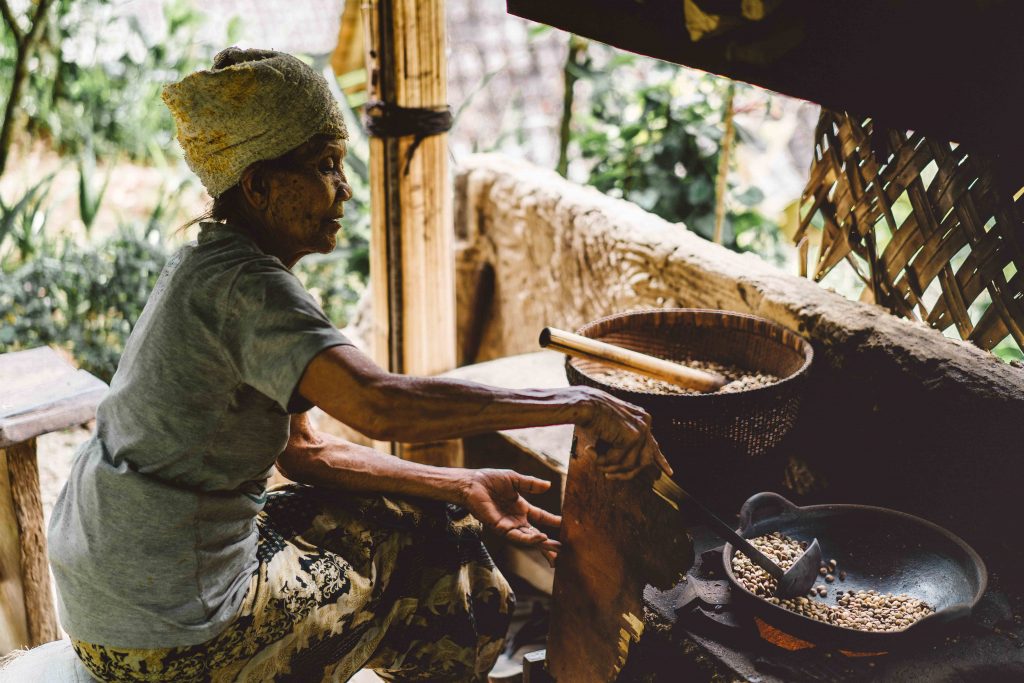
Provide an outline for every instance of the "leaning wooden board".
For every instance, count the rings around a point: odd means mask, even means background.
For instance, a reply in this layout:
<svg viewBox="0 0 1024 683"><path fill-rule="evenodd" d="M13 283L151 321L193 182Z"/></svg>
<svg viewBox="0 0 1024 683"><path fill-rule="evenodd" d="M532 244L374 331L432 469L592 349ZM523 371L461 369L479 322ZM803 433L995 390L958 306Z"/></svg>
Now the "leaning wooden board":
<svg viewBox="0 0 1024 683"><path fill-rule="evenodd" d="M37 464L36 437L93 419L97 406L107 390L106 384L85 371L77 370L58 353L46 347L0 355L0 653L57 639L60 635L52 604Z"/></svg>
<svg viewBox="0 0 1024 683"><path fill-rule="evenodd" d="M594 451L582 444L578 432L569 466L563 505L563 522L560 537L564 545L555 572L552 613L548 642L548 667L557 682L589 681L594 683L615 680L627 660L631 646L643 636L643 592L647 583L664 590L679 582L694 560L692 540L686 530L684 517L654 493L649 479L609 480L597 469Z"/></svg>

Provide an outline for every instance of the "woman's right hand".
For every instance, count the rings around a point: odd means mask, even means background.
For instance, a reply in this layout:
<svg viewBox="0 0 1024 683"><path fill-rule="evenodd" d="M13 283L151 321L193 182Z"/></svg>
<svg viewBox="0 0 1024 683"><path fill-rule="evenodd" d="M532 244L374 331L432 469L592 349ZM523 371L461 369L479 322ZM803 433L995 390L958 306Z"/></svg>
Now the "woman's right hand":
<svg viewBox="0 0 1024 683"><path fill-rule="evenodd" d="M595 388L584 386L573 387L584 393L589 416L576 424L585 442L582 446L594 449L598 459L598 466L609 479L630 479L647 470L657 468L671 476L672 469L651 432L651 416L643 409Z"/></svg>

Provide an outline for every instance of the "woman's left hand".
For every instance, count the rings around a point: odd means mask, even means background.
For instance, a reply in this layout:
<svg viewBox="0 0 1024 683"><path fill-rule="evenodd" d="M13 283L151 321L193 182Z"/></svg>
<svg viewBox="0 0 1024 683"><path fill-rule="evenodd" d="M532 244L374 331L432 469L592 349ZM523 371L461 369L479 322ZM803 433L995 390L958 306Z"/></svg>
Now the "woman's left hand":
<svg viewBox="0 0 1024 683"><path fill-rule="evenodd" d="M553 567L561 545L558 541L550 538L533 525L538 524L556 528L561 525L561 517L530 504L522 495L542 493L550 487L550 482L509 470L495 469L470 470L464 490L462 504L485 526L517 544L537 547Z"/></svg>

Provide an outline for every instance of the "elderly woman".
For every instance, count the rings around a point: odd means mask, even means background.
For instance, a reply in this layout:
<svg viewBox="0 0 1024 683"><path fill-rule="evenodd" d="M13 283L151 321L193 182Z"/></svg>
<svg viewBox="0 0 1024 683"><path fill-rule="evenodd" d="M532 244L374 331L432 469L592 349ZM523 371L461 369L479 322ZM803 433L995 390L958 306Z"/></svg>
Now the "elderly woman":
<svg viewBox="0 0 1024 683"><path fill-rule="evenodd" d="M651 466L669 469L651 435L644 411L591 388L512 391L462 381L395 375L382 370L339 333L289 269L305 254L331 252L350 191L343 169L346 128L324 79L294 57L274 51L228 49L216 56L212 69L192 74L163 90L187 160L215 200L197 239L169 259L131 336L107 396L98 410L96 434L81 449L53 514L49 532L51 561L59 590L59 617L85 667L103 681L343 681L365 666L392 681L482 681L500 651L514 598L480 540L482 528L541 551L553 562L560 545L536 526L557 527L559 518L528 503L522 495L543 492L549 483L511 471L427 467L315 432L305 413L313 405L375 439L408 442L455 438L500 429L572 423L612 445L601 461L610 477L629 477ZM295 483L268 491L267 479L274 465Z"/></svg>

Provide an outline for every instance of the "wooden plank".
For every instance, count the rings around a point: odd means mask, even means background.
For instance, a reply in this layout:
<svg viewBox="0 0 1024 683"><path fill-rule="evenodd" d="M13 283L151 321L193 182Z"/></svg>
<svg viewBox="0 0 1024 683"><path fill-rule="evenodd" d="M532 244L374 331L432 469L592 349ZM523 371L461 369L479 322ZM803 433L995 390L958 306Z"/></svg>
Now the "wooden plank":
<svg viewBox="0 0 1024 683"><path fill-rule="evenodd" d="M0 431L0 447L20 443L49 432L66 428L92 419L99 403L107 391L106 384L85 371L76 369L59 354L47 347L33 349L0 355Z"/></svg>
<svg viewBox="0 0 1024 683"><path fill-rule="evenodd" d="M555 569L549 566L541 554L537 551L509 544L504 551L503 561L501 564L503 571L507 571L521 578L533 587L549 595L553 592Z"/></svg>
<svg viewBox="0 0 1024 683"><path fill-rule="evenodd" d="M59 639L60 635L51 596L47 548L36 453L36 440L32 440L4 448L13 509L16 517L19 540L21 577L28 633L28 645L33 646Z"/></svg>
<svg viewBox="0 0 1024 683"><path fill-rule="evenodd" d="M459 367L442 375L510 389L541 388L561 388L569 386L564 369L565 356L559 353L543 350ZM556 425L545 427L505 430L499 432L500 436L521 452L541 463L548 471L563 480L567 472L572 441L573 425Z"/></svg>
<svg viewBox="0 0 1024 683"><path fill-rule="evenodd" d="M12 490L8 467L8 458L6 450L0 448L0 656L13 650L26 647L30 640L22 578L20 540L18 520L12 496Z"/></svg>
<svg viewBox="0 0 1024 683"><path fill-rule="evenodd" d="M14 396L31 387L37 382L42 382L69 374L74 371L73 367L51 348L44 346L26 350L7 353L0 355L0 386L5 387L5 396Z"/></svg>
<svg viewBox="0 0 1024 683"><path fill-rule="evenodd" d="M1008 186L1015 190L1021 186L1022 173L1017 162L1024 150L1024 134L1018 124L1022 111L1022 100L1012 94L1024 88L1024 51L1017 36L1024 21L1024 4L1007 0L979 3L972 0L953 0L925 4L903 0L862 0L858 2L821 2L814 0L723 2L712 0L507 0L508 12L627 50L696 68L879 120L889 127L919 130L937 138L965 143L998 158ZM700 14L713 15L703 31L699 27Z"/></svg>
<svg viewBox="0 0 1024 683"><path fill-rule="evenodd" d="M538 388L560 388L569 386L564 367L565 358L563 354L547 350L539 350L502 358L463 366L447 372L443 375L513 389ZM540 329L536 329L534 337L540 334Z"/></svg>
<svg viewBox="0 0 1024 683"><path fill-rule="evenodd" d="M374 358L394 372L429 376L455 367L455 333L454 242L446 133L423 138L409 157L415 137L371 139L370 175L372 214L371 257L371 282L375 293L373 343ZM439 0L371 0L364 6L366 14L370 99L413 108L431 108L447 106L444 2ZM402 456L437 464L458 465L462 457L456 443L401 446Z"/></svg>
<svg viewBox="0 0 1024 683"><path fill-rule="evenodd" d="M572 425L558 425L554 426L499 431L502 437L522 451L529 454L554 472L558 473L563 479L567 473L574 429Z"/></svg>
<svg viewBox="0 0 1024 683"><path fill-rule="evenodd" d="M693 563L693 546L682 515L653 494L650 481L639 477L629 481L609 480L596 468L596 458L590 449L578 449L571 462L563 509L563 522L560 536L563 546L556 569L548 644L548 667L556 680L599 682L615 680L628 658L633 645L644 636L643 592L647 583L664 590L678 582Z"/></svg>

